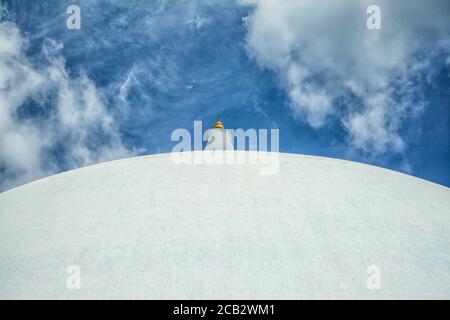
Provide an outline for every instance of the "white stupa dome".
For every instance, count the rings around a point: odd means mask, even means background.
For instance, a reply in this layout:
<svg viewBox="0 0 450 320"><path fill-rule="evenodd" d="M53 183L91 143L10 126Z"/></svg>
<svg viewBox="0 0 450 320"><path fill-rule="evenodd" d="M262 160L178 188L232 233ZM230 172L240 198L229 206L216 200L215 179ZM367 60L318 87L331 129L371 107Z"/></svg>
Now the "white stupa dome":
<svg viewBox="0 0 450 320"><path fill-rule="evenodd" d="M407 175L364 164L326 158L287 154L279 154L279 172L272 175L260 175L260 164L223 165L193 164L173 164L170 153L112 161L62 173L15 188L0 194L0 298L74 298L224 299L407 298L450 298L450 192L448 188ZM79 266L81 287L72 291L67 286L68 266ZM381 278L379 288L369 288L367 284L371 266L376 266Z"/></svg>

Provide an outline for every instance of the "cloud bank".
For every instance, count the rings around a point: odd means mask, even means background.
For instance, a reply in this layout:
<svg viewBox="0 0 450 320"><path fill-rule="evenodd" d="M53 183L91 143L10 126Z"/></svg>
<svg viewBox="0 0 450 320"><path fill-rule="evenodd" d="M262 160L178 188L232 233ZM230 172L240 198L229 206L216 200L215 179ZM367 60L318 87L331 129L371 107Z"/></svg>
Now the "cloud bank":
<svg viewBox="0 0 450 320"><path fill-rule="evenodd" d="M423 93L415 84L416 80L426 81L430 76L430 67L440 56L444 56L444 62L450 55L450 4L447 0L429 2L420 0L408 1L327 1L319 2L315 0L242 0L239 4L253 6L253 11L245 20L247 28L247 52L261 67L269 69L276 73L289 99L294 115L314 128L320 128L334 121L344 130L351 148L368 156L379 155L386 152L401 153L405 150L405 142L400 133L402 123L406 117L417 115L426 106L422 97ZM366 20L369 16L366 12L367 6L377 4L381 9L381 30L368 30Z"/></svg>
<svg viewBox="0 0 450 320"><path fill-rule="evenodd" d="M85 74L71 76L66 69L65 61L61 54L62 44L46 39L41 49L32 59L27 56L27 39L22 35L16 25L8 20L3 9L0 25L0 169L1 176L0 191L56 172L102 161L128 156L132 152L123 145L114 118L105 106L103 94Z"/></svg>

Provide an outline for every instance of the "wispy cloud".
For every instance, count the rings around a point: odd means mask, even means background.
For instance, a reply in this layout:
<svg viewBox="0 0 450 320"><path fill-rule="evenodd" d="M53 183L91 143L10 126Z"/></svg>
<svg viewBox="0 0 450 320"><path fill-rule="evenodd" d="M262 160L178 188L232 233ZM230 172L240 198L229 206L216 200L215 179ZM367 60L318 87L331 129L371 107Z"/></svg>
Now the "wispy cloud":
<svg viewBox="0 0 450 320"><path fill-rule="evenodd" d="M281 151L313 153L384 165L396 170L409 170L415 175L430 167L434 178L448 171L445 134L448 128L441 101L446 101L446 72L441 74L443 64L448 71L449 44L448 1L435 1L432 6L425 1L376 1L382 8L382 30L370 31L366 28L366 7L373 1L244 1L251 6L240 6L236 0L154 1L127 2L94 0L80 3L83 21L81 30L71 31L66 28L66 3L55 0L33 2L9 1L14 23L1 19L0 92L0 190L50 174L87 164L132 154L167 152L173 147L170 136L172 130L181 127L191 128L193 120L213 121L220 114L228 127L280 127ZM424 140L436 141L425 153L433 152L433 162L422 155ZM424 87L426 83L435 89L432 94L426 93ZM445 79L436 85L437 74L444 75ZM288 100L292 112L284 108Z"/></svg>
<svg viewBox="0 0 450 320"><path fill-rule="evenodd" d="M101 161L123 157L132 152L123 145L114 119L105 106L105 96L85 74L71 76L66 69L65 61L61 54L62 44L51 40L45 41L39 53L40 59L30 59L25 52L27 41L15 24L7 20L4 11L0 28L0 109L0 168L2 175L0 186L1 190L66 169L73 168ZM34 105L33 114L21 113L25 104ZM58 157L51 156L58 152Z"/></svg>

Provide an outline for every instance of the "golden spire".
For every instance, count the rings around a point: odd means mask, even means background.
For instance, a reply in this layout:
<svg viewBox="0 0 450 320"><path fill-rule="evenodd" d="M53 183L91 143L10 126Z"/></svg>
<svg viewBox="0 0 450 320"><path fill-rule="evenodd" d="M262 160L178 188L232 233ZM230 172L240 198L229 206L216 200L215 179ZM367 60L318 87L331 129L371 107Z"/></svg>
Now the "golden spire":
<svg viewBox="0 0 450 320"><path fill-rule="evenodd" d="M220 122L220 118L218 118L214 127L215 128L225 129L224 128L224 127L221 121Z"/></svg>

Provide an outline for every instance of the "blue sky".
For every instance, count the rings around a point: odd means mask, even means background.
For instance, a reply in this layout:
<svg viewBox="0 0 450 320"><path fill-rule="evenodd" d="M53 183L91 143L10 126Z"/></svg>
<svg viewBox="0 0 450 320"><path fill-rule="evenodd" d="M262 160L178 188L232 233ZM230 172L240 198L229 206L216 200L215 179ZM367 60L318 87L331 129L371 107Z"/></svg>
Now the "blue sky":
<svg viewBox="0 0 450 320"><path fill-rule="evenodd" d="M450 2L445 0L425 1L311 1L307 0L267 1L65 1L11 1L1 1L0 53L0 189L4 190L38 178L85 165L128 156L170 152L175 143L170 141L171 132L177 128L193 129L193 120L203 120L204 127L213 125L219 114L227 128L280 128L280 152L308 154L352 160L384 167L450 186L450 22ZM81 30L67 30L66 7L76 3L81 9ZM369 30L366 26L368 4L380 5L382 26L381 30Z"/></svg>

